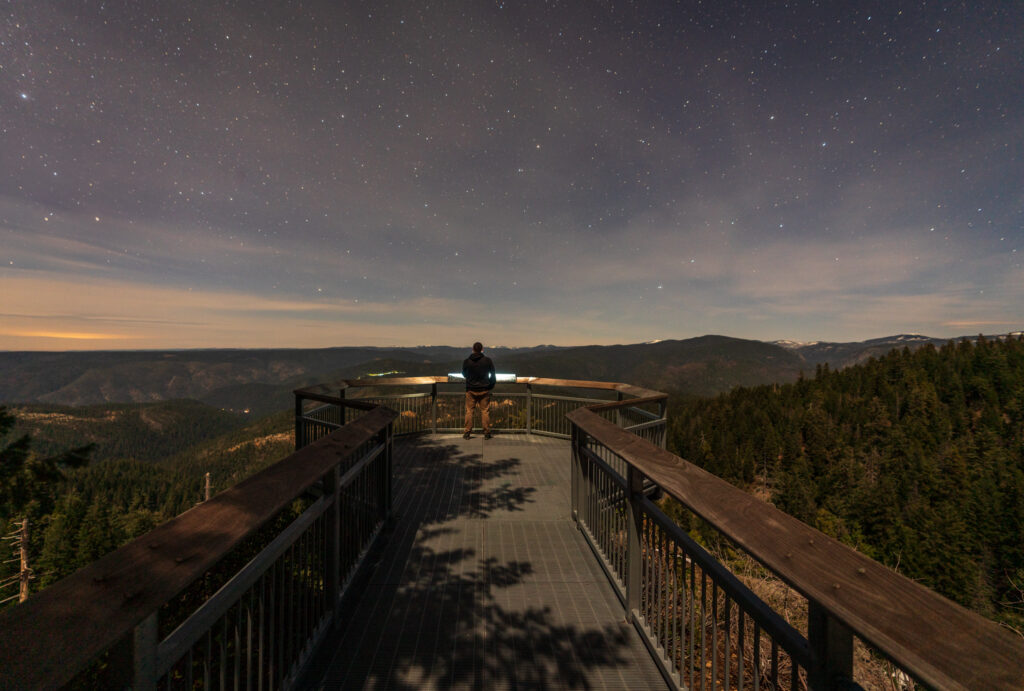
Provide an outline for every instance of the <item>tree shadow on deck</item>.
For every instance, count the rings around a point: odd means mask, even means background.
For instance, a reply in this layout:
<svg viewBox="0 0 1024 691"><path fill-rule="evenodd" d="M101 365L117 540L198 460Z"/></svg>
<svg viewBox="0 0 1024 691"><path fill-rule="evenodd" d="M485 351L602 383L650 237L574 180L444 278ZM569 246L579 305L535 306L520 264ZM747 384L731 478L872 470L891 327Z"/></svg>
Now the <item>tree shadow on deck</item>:
<svg viewBox="0 0 1024 691"><path fill-rule="evenodd" d="M530 520L530 514L551 492L524 482L524 478L544 478L535 458L515 456L520 447L488 446L485 459L475 446L422 437L404 440L396 451L396 520L381 556L317 686L324 689L525 688L600 688L610 681L620 687L628 682L645 687L662 682L652 661L624 619L621 608L569 520Z"/></svg>

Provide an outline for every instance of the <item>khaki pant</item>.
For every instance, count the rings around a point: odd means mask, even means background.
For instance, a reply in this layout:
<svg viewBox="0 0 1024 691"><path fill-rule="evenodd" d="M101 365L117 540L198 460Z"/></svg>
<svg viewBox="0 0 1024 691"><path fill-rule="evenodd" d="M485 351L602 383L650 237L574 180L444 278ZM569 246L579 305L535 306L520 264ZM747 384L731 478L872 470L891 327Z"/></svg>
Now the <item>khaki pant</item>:
<svg viewBox="0 0 1024 691"><path fill-rule="evenodd" d="M468 434L472 431L473 423L473 415L474 407L479 405L481 410L482 425L485 433L490 433L490 420L489 415L490 391L484 391L476 392L467 390L466 394L465 423L464 432Z"/></svg>

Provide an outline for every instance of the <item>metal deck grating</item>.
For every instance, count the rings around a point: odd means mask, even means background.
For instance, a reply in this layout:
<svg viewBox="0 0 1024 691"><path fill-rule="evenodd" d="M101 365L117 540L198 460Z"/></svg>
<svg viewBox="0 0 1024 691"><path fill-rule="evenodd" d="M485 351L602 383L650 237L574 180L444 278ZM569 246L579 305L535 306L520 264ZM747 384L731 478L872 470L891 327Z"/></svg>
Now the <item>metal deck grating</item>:
<svg viewBox="0 0 1024 691"><path fill-rule="evenodd" d="M528 435L497 436L486 442L478 435L467 441L456 435L424 435L395 441L395 527L360 602L332 656L323 657L323 667L313 671L319 689L665 689L664 681L643 643L624 618L622 607L569 514L569 442Z"/></svg>

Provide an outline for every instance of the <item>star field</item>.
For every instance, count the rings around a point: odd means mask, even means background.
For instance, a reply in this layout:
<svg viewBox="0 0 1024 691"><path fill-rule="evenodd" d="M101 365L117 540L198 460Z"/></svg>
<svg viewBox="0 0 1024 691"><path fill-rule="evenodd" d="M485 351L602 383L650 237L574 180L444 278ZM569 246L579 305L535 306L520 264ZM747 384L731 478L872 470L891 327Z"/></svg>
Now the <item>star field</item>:
<svg viewBox="0 0 1024 691"><path fill-rule="evenodd" d="M0 14L0 349L457 344L474 340L511 345L633 342L714 333L761 339L856 340L903 331L947 336L1024 327L1024 4L1000 2L820 3L580 2L120 2L86 3L14 0Z"/></svg>

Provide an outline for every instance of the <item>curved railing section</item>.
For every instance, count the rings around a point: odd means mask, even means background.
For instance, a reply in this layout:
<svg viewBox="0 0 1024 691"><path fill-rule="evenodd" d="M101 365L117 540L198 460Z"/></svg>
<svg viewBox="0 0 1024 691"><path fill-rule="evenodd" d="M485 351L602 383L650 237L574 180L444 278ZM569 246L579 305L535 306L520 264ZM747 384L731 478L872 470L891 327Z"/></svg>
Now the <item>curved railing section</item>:
<svg viewBox="0 0 1024 691"><path fill-rule="evenodd" d="M886 682L894 689L914 689L912 678L937 689L1024 689L1024 644L1019 637L881 565L743 491L610 422L608 412L631 401L576 410L567 415L572 428L572 507L576 520L621 598L627 618L632 620L670 684L679 689L857 688L853 681L854 637L858 637L894 662L900 671ZM651 482L704 521L807 599L807 631L798 631L689 536L648 497Z"/></svg>
<svg viewBox="0 0 1024 691"><path fill-rule="evenodd" d="M519 377L515 383L499 384L492 395L490 410L492 429L498 433L527 433L570 439L571 430L567 414L579 408L629 399L629 404L611 409L606 415L619 426L662 447L666 444L666 394L622 383L523 377ZM295 391L296 440L314 439L339 427L373 406L382 405L396 411L395 435L428 432L461 432L463 428L465 387L461 382L450 382L446 376L344 380L333 386L322 385Z"/></svg>

